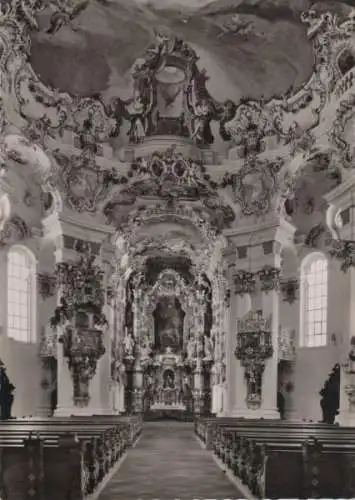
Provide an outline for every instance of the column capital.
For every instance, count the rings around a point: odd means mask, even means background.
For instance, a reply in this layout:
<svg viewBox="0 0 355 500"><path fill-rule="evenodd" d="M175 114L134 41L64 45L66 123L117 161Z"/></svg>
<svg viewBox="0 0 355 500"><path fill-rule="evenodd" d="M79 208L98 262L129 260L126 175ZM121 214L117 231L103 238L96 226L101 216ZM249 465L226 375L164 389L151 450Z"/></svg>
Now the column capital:
<svg viewBox="0 0 355 500"><path fill-rule="evenodd" d="M260 283L260 290L267 293L271 291L279 291L280 287L280 280L281 268L268 265L263 266L257 273L259 277Z"/></svg>
<svg viewBox="0 0 355 500"><path fill-rule="evenodd" d="M248 271L246 270L240 269L235 272L234 277L234 284L235 288L234 291L236 295L240 295L242 296L246 294L251 294L255 293L256 289L256 282L254 273Z"/></svg>

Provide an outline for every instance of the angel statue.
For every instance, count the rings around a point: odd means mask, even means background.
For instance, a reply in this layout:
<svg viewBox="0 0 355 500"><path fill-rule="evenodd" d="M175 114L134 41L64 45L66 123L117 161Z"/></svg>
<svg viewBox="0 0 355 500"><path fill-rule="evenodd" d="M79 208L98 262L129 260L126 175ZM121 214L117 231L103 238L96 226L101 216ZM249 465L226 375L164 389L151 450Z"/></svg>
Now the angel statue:
<svg viewBox="0 0 355 500"><path fill-rule="evenodd" d="M191 85L189 85L186 91L187 105L192 117L191 139L195 139L198 144L212 144L214 140L211 130L210 123L212 116L210 105L207 99L203 98L196 98Z"/></svg>
<svg viewBox="0 0 355 500"><path fill-rule="evenodd" d="M117 121L121 120L123 118L130 122L130 128L127 134L129 138L130 143L135 144L141 143L145 138L148 128L148 116L151 110L153 102L153 92L150 84L147 88L141 89L135 88L133 98L127 101L123 101L117 97L115 100L115 105L112 113ZM116 123L119 129L120 124Z"/></svg>
<svg viewBox="0 0 355 500"><path fill-rule="evenodd" d="M131 358L133 358L133 351L135 343L135 342L131 333L128 333L123 340L124 349L126 357Z"/></svg>
<svg viewBox="0 0 355 500"><path fill-rule="evenodd" d="M54 8L54 12L50 19L50 25L46 32L48 34L54 35L56 33L65 25L71 25L72 29L74 29L71 24L73 20L79 16L81 12L87 8L89 4L89 0L67 1L69 0L57 0L54 2L50 0L50 5Z"/></svg>

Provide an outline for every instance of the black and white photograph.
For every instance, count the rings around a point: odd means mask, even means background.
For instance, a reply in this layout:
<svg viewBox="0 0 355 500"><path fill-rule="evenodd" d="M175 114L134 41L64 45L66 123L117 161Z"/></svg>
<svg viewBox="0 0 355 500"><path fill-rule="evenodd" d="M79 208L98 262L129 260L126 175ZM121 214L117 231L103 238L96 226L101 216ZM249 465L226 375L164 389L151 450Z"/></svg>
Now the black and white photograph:
<svg viewBox="0 0 355 500"><path fill-rule="evenodd" d="M174 500L355 499L355 0L0 0L0 500Z"/></svg>

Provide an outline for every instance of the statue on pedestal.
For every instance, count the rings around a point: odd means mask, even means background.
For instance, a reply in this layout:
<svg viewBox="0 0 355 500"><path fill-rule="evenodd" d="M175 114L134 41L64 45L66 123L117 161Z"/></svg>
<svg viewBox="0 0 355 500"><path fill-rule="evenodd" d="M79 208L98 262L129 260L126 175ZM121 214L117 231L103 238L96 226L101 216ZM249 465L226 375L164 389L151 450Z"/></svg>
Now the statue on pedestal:
<svg viewBox="0 0 355 500"><path fill-rule="evenodd" d="M191 334L187 344L187 358L188 360L192 360L195 359L196 355L196 342L193 337Z"/></svg>
<svg viewBox="0 0 355 500"><path fill-rule="evenodd" d="M352 337L350 342L351 346L351 348L348 355L348 373L351 374L355 374L355 337Z"/></svg>
<svg viewBox="0 0 355 500"><path fill-rule="evenodd" d="M206 335L204 337L204 352L205 356L204 359L207 360L212 360L213 358L214 352L214 348L212 339Z"/></svg>
<svg viewBox="0 0 355 500"><path fill-rule="evenodd" d="M134 357L133 353L135 342L133 337L131 333L130 333L124 338L123 342L125 354L125 356L129 358L133 358Z"/></svg>
<svg viewBox="0 0 355 500"><path fill-rule="evenodd" d="M11 383L6 372L6 368L0 359L0 420L6 420L11 418L11 414L12 406L14 398L13 391L15 390L15 386Z"/></svg>
<svg viewBox="0 0 355 500"><path fill-rule="evenodd" d="M152 351L151 349L149 335L146 335L143 339L141 344L140 347L140 352L141 360L145 360L149 359Z"/></svg>

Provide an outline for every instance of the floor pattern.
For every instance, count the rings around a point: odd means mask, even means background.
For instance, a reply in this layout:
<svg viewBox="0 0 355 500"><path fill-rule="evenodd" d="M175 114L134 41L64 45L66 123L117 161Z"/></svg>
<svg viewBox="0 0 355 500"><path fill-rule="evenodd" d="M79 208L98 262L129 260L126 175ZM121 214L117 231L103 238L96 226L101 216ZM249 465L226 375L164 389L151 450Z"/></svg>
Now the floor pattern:
<svg viewBox="0 0 355 500"><path fill-rule="evenodd" d="M228 479L223 471L218 468L209 451L203 450L194 437L192 424L187 423L163 421L164 422L148 422L144 424L142 436L134 449L130 450L125 461L99 496L99 500L164 500L241 499L242 495Z"/></svg>

